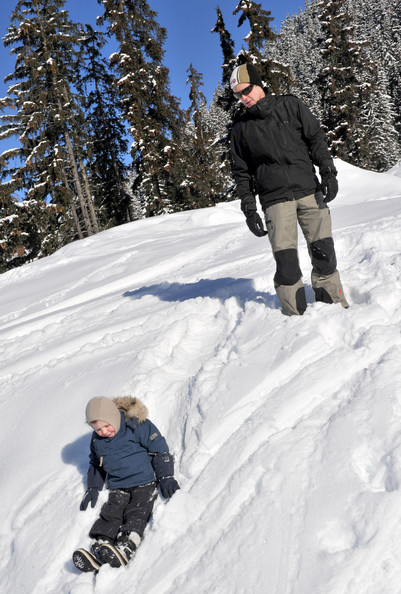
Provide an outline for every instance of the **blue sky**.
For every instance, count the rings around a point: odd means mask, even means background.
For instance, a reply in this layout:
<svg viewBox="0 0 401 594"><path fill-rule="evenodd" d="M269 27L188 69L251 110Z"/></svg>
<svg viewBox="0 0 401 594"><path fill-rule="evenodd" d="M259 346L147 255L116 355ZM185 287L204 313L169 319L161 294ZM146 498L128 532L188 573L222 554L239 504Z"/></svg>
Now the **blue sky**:
<svg viewBox="0 0 401 594"><path fill-rule="evenodd" d="M220 7L227 27L235 43L235 52L241 49L243 39L248 32L247 23L238 28L238 15L232 16L239 0L148 0L150 7L157 12L159 24L167 29L168 36L165 48L165 63L170 69L171 92L181 99L183 107L187 107L189 89L186 84L188 67L191 63L203 76L204 85L202 89L209 102L218 81L221 79L221 68L222 56L218 35L210 32L216 21L216 6ZM95 25L96 16L100 14L102 9L96 0L67 0L65 6L73 20ZM274 19L273 24L279 31L281 22L285 17L305 8L304 0L275 0L261 3L264 10L270 10ZM8 86L3 83L4 77L13 70L14 59L9 56L9 48L5 48L1 42L0 49L0 96L6 96ZM2 0L2 18L1 37L5 35L11 13L18 0Z"/></svg>

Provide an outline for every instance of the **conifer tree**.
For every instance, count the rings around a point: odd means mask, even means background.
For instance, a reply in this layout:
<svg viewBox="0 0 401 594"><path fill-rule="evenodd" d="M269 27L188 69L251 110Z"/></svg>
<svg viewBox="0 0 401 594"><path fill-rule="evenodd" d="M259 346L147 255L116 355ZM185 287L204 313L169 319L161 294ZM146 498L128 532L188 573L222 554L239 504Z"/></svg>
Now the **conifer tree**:
<svg viewBox="0 0 401 594"><path fill-rule="evenodd" d="M19 226L17 203L12 196L10 184L3 183L0 189L0 273L4 272L12 267L12 261L24 254L25 250L22 244L21 233ZM6 171L4 163L0 167L0 176L3 181L6 176Z"/></svg>
<svg viewBox="0 0 401 594"><path fill-rule="evenodd" d="M223 56L222 73L222 84L217 97L217 103L225 112L233 114L235 110L236 102L235 98L234 98L229 84L231 73L236 64L236 59L234 51L234 43L230 33L226 28L221 9L217 6L217 20L215 25L211 32L219 34L221 47Z"/></svg>
<svg viewBox="0 0 401 594"><path fill-rule="evenodd" d="M2 107L15 109L16 113L3 115L2 137L18 136L22 147L14 150L21 162L12 172L12 187L26 191L26 199L38 202L38 210L41 211L41 202L49 200L57 206L58 226L60 245L84 234L91 235L99 230L98 224L85 165L85 118L73 89L76 65L74 61L77 28L68 18L68 13L63 10L64 0L19 0L11 16L11 23L4 41L6 46L16 45L13 50L16 55L15 69L5 81L15 81L9 90L8 96L2 102Z"/></svg>
<svg viewBox="0 0 401 594"><path fill-rule="evenodd" d="M322 34L320 23L317 17L317 12L310 7L310 2L305 1L305 10L286 18L282 23L279 36L274 43L268 45L272 55L279 63L288 64L290 77L289 82L289 91L302 99L316 116L321 118L321 109L320 94L315 83L317 75L321 68L322 60L318 41Z"/></svg>
<svg viewBox="0 0 401 594"><path fill-rule="evenodd" d="M88 169L95 202L102 227L118 225L133 220L133 215L130 204L131 198L126 186L125 179L127 172L127 165L122 161L128 150L127 132L119 108L119 99L116 87L116 82L101 51L105 43L104 37L90 26L86 24L86 30L81 32L80 39L80 70L77 85L83 96L86 118L89 126L87 147L89 159Z"/></svg>
<svg viewBox="0 0 401 594"><path fill-rule="evenodd" d="M401 66L400 68L401 60L401 0L393 0L392 7L390 11L389 28L391 41L390 46L392 49L392 57L391 64L389 68L389 90L396 112L396 117L395 126L398 132L399 137L399 141L401 144Z"/></svg>
<svg viewBox="0 0 401 594"><path fill-rule="evenodd" d="M188 75L187 83L190 87L189 92L190 105L185 113L185 121L180 130L174 152L171 158L171 177L176 188L175 201L175 208L181 210L211 206L219 200L224 190L223 182L219 167L220 163L220 154L213 142L216 130L213 129L205 97L201 89L203 85L203 77L191 64L187 71Z"/></svg>
<svg viewBox="0 0 401 594"><path fill-rule="evenodd" d="M396 114L392 99L387 91L387 82L386 77L380 65L376 65L371 58L372 72L371 91L369 95L369 101L365 102L361 110L359 125L363 132L363 141L361 145L362 152L361 157L361 165L376 171L386 171L401 159L401 149L397 131L395 126Z"/></svg>
<svg viewBox="0 0 401 594"><path fill-rule="evenodd" d="M18 201L10 192L10 186L3 184L0 196L0 273L4 272L39 257L49 255L58 247L58 238L54 231L56 224L57 210L54 205L48 205L43 201L29 200Z"/></svg>
<svg viewBox="0 0 401 594"><path fill-rule="evenodd" d="M344 0L321 0L317 5L324 38L322 46L322 68L317 78L317 83L321 93L322 109L322 123L327 133L334 155L357 165L366 165L364 157L366 150L364 145L366 137L361 125L361 114L368 101L368 96L371 91L372 72L362 51L363 43L355 41L354 28L351 16L344 11Z"/></svg>
<svg viewBox="0 0 401 594"><path fill-rule="evenodd" d="M350 62L359 86L359 104L357 120L353 129L354 136L358 139L357 150L350 154L352 162L380 171L384 170L395 163L400 157L400 147L396 131L401 111L397 91L401 87L397 81L400 74L401 55L399 50L400 24L396 22L396 5L400 4L400 0L378 0L373 3L368 0L345 0L342 11L352 19L352 30L345 26L345 30L358 51L350 53ZM286 19L280 31L280 37L275 47L276 56L280 61L288 62L291 73L291 91L301 97L322 121L323 111L330 109L331 101L321 102L321 94L327 93L327 83L334 81L332 77L320 87L316 83L319 72L323 73L328 61L323 64L322 59L327 60L327 53L321 53L323 43L332 36L324 31L318 17L321 13L321 2L317 0L307 1L305 3L305 10ZM344 103L345 112L353 112L356 103L350 102L350 111Z"/></svg>
<svg viewBox="0 0 401 594"><path fill-rule="evenodd" d="M271 24L274 19L271 15L271 11L263 10L262 5L250 0L241 0L232 14L240 14L238 24L239 27L247 20L251 29L244 40L248 45L248 51L241 52L237 59L238 64L248 61L253 63L259 70L263 81L272 93L280 93L287 92L289 88L289 74L288 67L276 61L269 51L269 46L277 41L277 34L271 29Z"/></svg>
<svg viewBox="0 0 401 594"><path fill-rule="evenodd" d="M401 124L401 6L400 0L377 0L373 3L366 0L346 0L345 5L346 10L351 14L355 25L356 38L360 41L365 40L369 41L368 56L369 63L372 65L374 85L372 91L371 104L368 108L368 115L362 116L369 133L369 145L372 149L369 166L380 171L394 164L400 158ZM394 145L396 133L398 137L397 146Z"/></svg>
<svg viewBox="0 0 401 594"><path fill-rule="evenodd" d="M219 119L220 125L217 127L218 133L215 137L214 146L219 156L220 164L219 168L225 181L223 183L225 189L223 194L226 200L236 199L237 197L233 190L233 184L230 171L230 160L229 137L232 124L238 112L241 108L233 95L230 85L230 76L237 63L237 59L234 52L234 43L230 34L226 27L221 9L217 6L217 20L215 25L211 32L219 34L221 47L223 56L222 73L222 81L215 92L213 100L213 109L215 113L220 111L227 115ZM224 121L224 129L223 131L221 125Z"/></svg>
<svg viewBox="0 0 401 594"><path fill-rule="evenodd" d="M353 6L360 16L359 22L371 44L375 58L373 62L381 67L387 80L387 92L390 96L395 112L394 126L398 132L399 140L401 144L401 70L400 66L401 60L401 0L378 0L373 3L368 3L367 0L354 2Z"/></svg>
<svg viewBox="0 0 401 594"><path fill-rule="evenodd" d="M221 46L223 51L223 76L222 81L225 94L219 97L218 103L234 118L242 111L235 100L229 88L229 77L234 67L248 61L254 64L260 72L263 83L274 93L287 91L289 87L289 68L275 59L273 52L269 52L268 45L277 42L278 35L271 29L271 24L274 19L270 16L271 12L263 9L262 5L250 0L241 0L237 5L233 13L234 15L239 14L238 26L243 25L247 20L251 30L244 39L248 46L248 51L243 48L234 58L232 38L225 27L223 18L220 9L216 10L218 18L213 31L219 33Z"/></svg>
<svg viewBox="0 0 401 594"><path fill-rule="evenodd" d="M230 162L230 152L227 142L228 138L227 135L228 131L231 127L231 120L229 115L218 102L221 95L220 84L219 84L213 96L213 98L205 114L205 120L209 129L212 131L212 137L211 148L214 152L215 174L218 181L219 201L229 201L237 198L234 189L234 181L232 177Z"/></svg>
<svg viewBox="0 0 401 594"><path fill-rule="evenodd" d="M212 127L212 121L207 106L206 98L201 90L203 83L203 76L191 65L187 71L188 75L187 83L190 87L189 97L190 105L186 113L188 121L185 133L190 134L192 140L189 144L190 151L185 160L186 164L190 168L186 171L189 178L186 182L186 188L190 190L194 207L203 207L215 204L220 198L224 191L224 181L221 175L219 150L213 141L217 130Z"/></svg>
<svg viewBox="0 0 401 594"><path fill-rule="evenodd" d="M120 49L111 56L111 62L118 74L117 82L123 113L129 125L134 142L131 149L136 174L133 192L141 201L146 215L153 215L174 210L172 199L174 192L169 173L170 167L169 156L174 149L174 136L181 117L178 100L169 93L169 71L163 64L164 51L163 47L166 37L166 30L157 23L156 15L145 0L97 0L104 6L104 13L98 22L108 24L108 32L116 38Z"/></svg>

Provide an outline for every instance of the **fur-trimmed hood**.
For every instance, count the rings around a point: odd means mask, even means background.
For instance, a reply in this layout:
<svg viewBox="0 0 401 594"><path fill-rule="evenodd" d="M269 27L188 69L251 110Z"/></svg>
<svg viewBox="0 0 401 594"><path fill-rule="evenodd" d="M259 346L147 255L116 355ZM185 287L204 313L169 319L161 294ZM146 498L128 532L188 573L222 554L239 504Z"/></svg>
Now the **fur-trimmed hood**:
<svg viewBox="0 0 401 594"><path fill-rule="evenodd" d="M118 397L113 399L114 403L120 411L124 414L126 421L128 421L133 418L137 419L139 423L143 423L147 418L148 414L148 410L146 406L138 399L129 395L124 397Z"/></svg>

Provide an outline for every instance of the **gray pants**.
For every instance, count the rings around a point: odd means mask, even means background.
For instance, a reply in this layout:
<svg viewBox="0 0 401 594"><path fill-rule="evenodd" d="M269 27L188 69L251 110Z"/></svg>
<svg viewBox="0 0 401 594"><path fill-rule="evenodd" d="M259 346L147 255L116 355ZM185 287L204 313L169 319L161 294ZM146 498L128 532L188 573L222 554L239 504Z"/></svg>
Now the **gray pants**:
<svg viewBox="0 0 401 594"><path fill-rule="evenodd" d="M321 194L311 195L300 199L278 203L268 207L265 212L267 230L276 263L276 273L274 279L275 288L282 308L282 313L286 315L302 315L306 308L306 296L298 256L298 222L306 240L312 264L311 280L316 300L328 303L341 303L344 307L348 307L343 291L337 267L337 263L332 234L330 211L320 198Z"/></svg>

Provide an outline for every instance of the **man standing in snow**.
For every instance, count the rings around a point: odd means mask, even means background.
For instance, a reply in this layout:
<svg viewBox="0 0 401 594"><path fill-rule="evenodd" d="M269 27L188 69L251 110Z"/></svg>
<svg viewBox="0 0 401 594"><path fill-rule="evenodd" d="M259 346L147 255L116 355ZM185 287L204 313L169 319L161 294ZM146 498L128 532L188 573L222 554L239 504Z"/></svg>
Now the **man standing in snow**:
<svg viewBox="0 0 401 594"><path fill-rule="evenodd" d="M230 78L230 85L235 97L240 100L248 111L234 123L231 136L232 170L248 227L258 238L268 234L276 263L274 282L283 315L302 315L306 308L305 290L298 258L297 222L301 228L307 242L312 264L312 284L316 300L328 303L340 303L344 307L348 307L343 291L338 271L331 226L331 219L327 203L334 199L338 191L337 172L328 149L326 137L318 121L300 99L291 95L274 96L264 89L260 75L255 66L245 63L235 68ZM257 211L255 195L258 195L265 216L267 232ZM314 165L318 165L321 178L321 185L315 174Z"/></svg>

